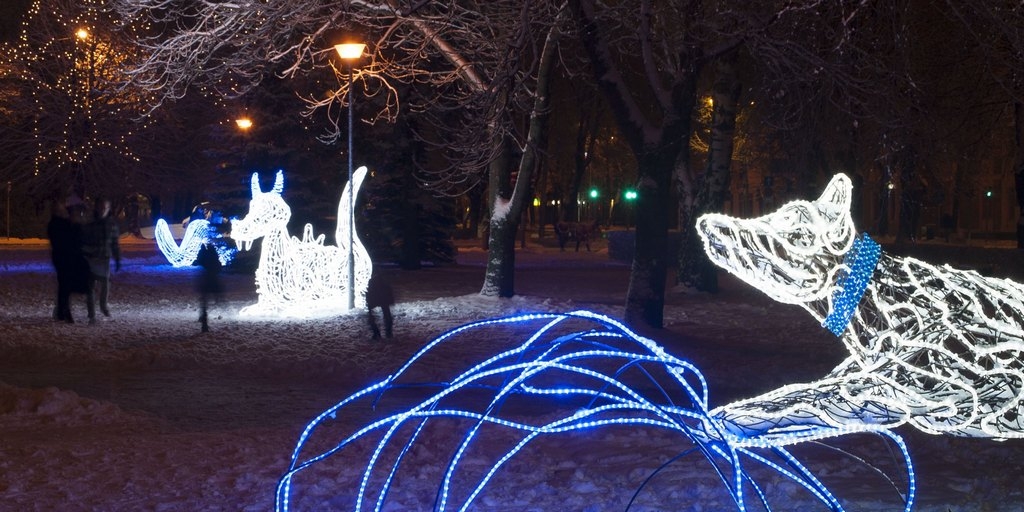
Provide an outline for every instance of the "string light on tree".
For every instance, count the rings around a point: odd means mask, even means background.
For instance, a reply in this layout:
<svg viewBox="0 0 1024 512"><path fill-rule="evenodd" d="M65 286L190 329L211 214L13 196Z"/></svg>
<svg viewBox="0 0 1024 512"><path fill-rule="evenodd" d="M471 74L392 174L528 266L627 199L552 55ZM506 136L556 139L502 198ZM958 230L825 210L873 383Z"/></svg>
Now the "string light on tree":
<svg viewBox="0 0 1024 512"><path fill-rule="evenodd" d="M34 0L26 13L18 40L4 45L4 72L19 83L16 99L22 112L35 111L30 117L33 152L31 168L35 188L56 190L73 189L78 195L94 194L112 181L128 183L131 171L140 160L132 149L137 132L152 126L144 111L150 95L127 85L130 63L141 57L140 49L126 42L131 35L149 27L141 22L126 23L110 14L105 2L98 0Z"/></svg>

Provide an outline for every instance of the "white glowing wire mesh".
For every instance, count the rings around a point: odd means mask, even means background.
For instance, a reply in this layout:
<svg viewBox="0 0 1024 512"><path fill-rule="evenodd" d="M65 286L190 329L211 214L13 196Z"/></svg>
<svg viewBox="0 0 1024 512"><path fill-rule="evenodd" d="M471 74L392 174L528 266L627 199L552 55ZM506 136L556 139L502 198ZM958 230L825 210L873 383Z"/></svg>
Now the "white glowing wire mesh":
<svg viewBox="0 0 1024 512"><path fill-rule="evenodd" d="M339 207L338 246L324 245L324 235L314 236L312 226L305 225L302 240L288 235L287 224L292 211L281 196L284 187L283 172L278 170L273 189L267 193L261 190L257 174L253 174L251 181L252 196L248 214L242 219L231 220L231 237L245 250L250 249L254 240L263 237L259 263L256 271L257 303L243 308L239 314L247 316L275 316L303 318L336 314L345 307L347 294L348 220L350 213L347 194L357 194L366 173L366 167L360 167L354 174L354 192L347 183ZM357 236L353 236L356 307L365 307L365 290L373 268L368 254Z"/></svg>
<svg viewBox="0 0 1024 512"><path fill-rule="evenodd" d="M165 219L158 219L155 225L154 234L158 247L161 252L174 267L180 267L193 265L203 244L210 242L212 238L210 235L211 227L210 223L204 219L196 219L189 222L180 244L175 240ZM234 254L233 250L225 246L215 245L218 254L218 258L222 265L227 265L233 258Z"/></svg>
<svg viewBox="0 0 1024 512"><path fill-rule="evenodd" d="M154 234L158 247L161 252L174 267L191 266L195 260L202 245L207 239L206 233L209 228L209 223L205 220L195 220L189 223L180 244L174 239L169 227L164 219L158 219L155 226Z"/></svg>
<svg viewBox="0 0 1024 512"><path fill-rule="evenodd" d="M1011 280L984 277L972 271L963 271L881 252L877 262L845 257L857 238L849 216L850 179L837 174L817 201L795 201L764 217L742 220L720 215L706 215L697 222L708 256L717 264L779 301L800 305L821 322L835 315L838 301L852 301L853 317L836 328L850 355L828 375L814 382L789 385L751 399L729 404L711 411L715 421L736 443L778 443L798 432L812 433L824 429L892 428L908 423L927 433L1002 439L1024 437L1024 363L1021 358L1024 347L1024 286ZM859 272L868 280L862 294L843 289L846 275Z"/></svg>

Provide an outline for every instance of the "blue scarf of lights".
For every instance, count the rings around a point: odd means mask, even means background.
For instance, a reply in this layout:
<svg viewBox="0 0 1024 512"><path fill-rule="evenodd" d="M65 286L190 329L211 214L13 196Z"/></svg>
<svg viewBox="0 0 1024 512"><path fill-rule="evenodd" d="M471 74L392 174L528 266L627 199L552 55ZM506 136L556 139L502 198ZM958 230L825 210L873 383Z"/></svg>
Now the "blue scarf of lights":
<svg viewBox="0 0 1024 512"><path fill-rule="evenodd" d="M874 241L865 233L855 240L853 246L844 257L844 264L849 270L844 270L840 272L838 280L840 287L833 293L832 304L832 311L821 324L837 336L841 336L847 327L865 291L880 258L881 250L880 245Z"/></svg>

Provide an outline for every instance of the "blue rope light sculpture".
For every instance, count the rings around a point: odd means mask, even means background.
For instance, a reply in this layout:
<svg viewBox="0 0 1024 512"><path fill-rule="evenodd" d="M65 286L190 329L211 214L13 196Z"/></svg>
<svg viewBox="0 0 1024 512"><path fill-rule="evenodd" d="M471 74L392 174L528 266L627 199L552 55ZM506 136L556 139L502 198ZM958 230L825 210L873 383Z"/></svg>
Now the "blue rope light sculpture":
<svg viewBox="0 0 1024 512"><path fill-rule="evenodd" d="M726 432L709 411L707 381L693 364L673 356L651 340L638 335L611 318L585 311L566 313L536 313L480 321L451 330L428 343L392 375L349 396L313 419L300 435L288 468L278 484L276 510L289 511L298 492L297 480L318 465L334 457L346 457L345 463L364 467L360 481L339 484L350 488L353 510L382 510L402 474L416 471L412 455L425 441L430 428L461 428L448 434L457 439L451 453L430 459L442 465L433 510L467 510L509 461L535 441L607 427L663 430L678 438L678 450L667 464L674 464L691 454L702 455L739 511L755 503L758 510L772 510L765 488L751 468L766 469L802 487L829 510L843 510L839 499L786 446L858 432L834 427L800 428L787 437L776 435L766 439L742 438ZM441 346L491 334L489 328L524 336L504 350L481 361L467 361L465 370L443 381L416 381L416 374L432 371L431 359ZM899 493L907 511L914 500L914 474L907 450L900 437L883 428L874 432L895 446L902 459L897 461L906 471L906 488ZM361 425L350 426L342 414L360 406L382 404L385 399L397 398L404 404ZM483 470L465 461L481 446L494 446L498 434L515 439L490 458L491 465ZM513 412L525 400L533 414L524 415ZM370 445L368 453L356 448ZM643 491L640 484L633 497Z"/></svg>

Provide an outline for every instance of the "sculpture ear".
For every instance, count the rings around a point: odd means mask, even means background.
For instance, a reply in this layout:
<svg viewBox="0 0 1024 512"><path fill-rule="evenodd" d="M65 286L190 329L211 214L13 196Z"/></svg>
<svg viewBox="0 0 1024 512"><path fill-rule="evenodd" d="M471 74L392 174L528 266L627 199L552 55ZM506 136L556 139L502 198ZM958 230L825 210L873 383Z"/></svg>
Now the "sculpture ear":
<svg viewBox="0 0 1024 512"><path fill-rule="evenodd" d="M277 173L272 191L273 192L279 194L283 193L283 171L279 170Z"/></svg>
<svg viewBox="0 0 1024 512"><path fill-rule="evenodd" d="M258 195L262 193L259 182L258 175L257 173L253 173L251 179L251 193L252 197L256 197Z"/></svg>
<svg viewBox="0 0 1024 512"><path fill-rule="evenodd" d="M834 221L844 217L850 212L852 191L852 183L849 177L841 173L835 175L830 181L821 195L815 202L820 210L829 220Z"/></svg>

